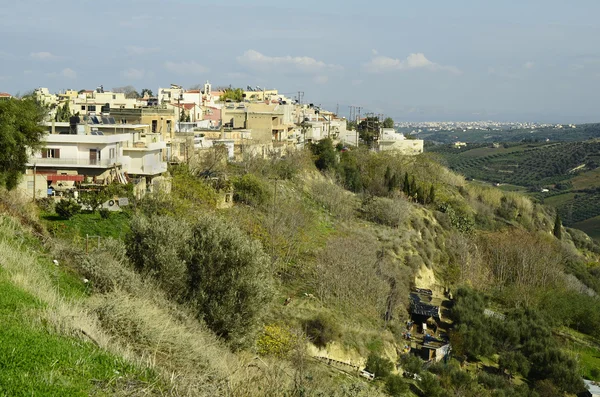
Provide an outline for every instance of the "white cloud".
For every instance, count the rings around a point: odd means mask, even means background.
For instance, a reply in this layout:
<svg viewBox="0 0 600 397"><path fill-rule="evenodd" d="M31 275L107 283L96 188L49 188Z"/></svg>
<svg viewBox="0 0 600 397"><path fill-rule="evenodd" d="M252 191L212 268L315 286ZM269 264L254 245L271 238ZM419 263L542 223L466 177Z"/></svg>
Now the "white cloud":
<svg viewBox="0 0 600 397"><path fill-rule="evenodd" d="M146 70L142 69L129 68L129 69L121 71L121 75L127 79L132 80L139 80L143 79L146 75Z"/></svg>
<svg viewBox="0 0 600 397"><path fill-rule="evenodd" d="M29 54L30 58L38 60L53 60L58 58L57 56L49 52L43 51L41 52L33 52Z"/></svg>
<svg viewBox="0 0 600 397"><path fill-rule="evenodd" d="M197 75L206 73L210 70L208 68L194 61L174 62L165 62L165 67L167 70L177 74L184 75Z"/></svg>
<svg viewBox="0 0 600 397"><path fill-rule="evenodd" d="M447 66L438 64L427 59L423 53L411 53L407 58L402 60L383 56L379 56L374 58L365 65L366 71L373 73L380 73L392 71L403 71L417 69L424 69L432 71L446 71L455 74L461 74L461 71L457 68L453 66Z"/></svg>
<svg viewBox="0 0 600 397"><path fill-rule="evenodd" d="M246 51L243 55L237 57L237 61L242 65L256 70L265 71L271 71L280 70L284 71L291 70L306 73L315 73L330 70L342 70L341 66L332 64L328 64L322 61L317 60L311 57L303 56L295 57L289 56L275 57L265 55L257 51L251 49Z"/></svg>
<svg viewBox="0 0 600 397"><path fill-rule="evenodd" d="M526 69L533 69L535 65L535 63L531 61L526 62L523 66Z"/></svg>
<svg viewBox="0 0 600 397"><path fill-rule="evenodd" d="M60 75L66 78L73 79L77 78L77 74L73 69L69 68L66 68L61 71Z"/></svg>
<svg viewBox="0 0 600 397"><path fill-rule="evenodd" d="M125 49L129 55L139 56L144 55L155 53L160 51L160 49L155 47L130 46L126 46Z"/></svg>

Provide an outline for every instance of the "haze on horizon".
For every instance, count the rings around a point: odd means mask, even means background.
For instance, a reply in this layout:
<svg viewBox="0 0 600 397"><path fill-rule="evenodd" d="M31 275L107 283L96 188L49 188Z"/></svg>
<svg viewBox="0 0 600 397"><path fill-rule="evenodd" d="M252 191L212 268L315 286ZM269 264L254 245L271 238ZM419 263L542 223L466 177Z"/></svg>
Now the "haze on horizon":
<svg viewBox="0 0 600 397"><path fill-rule="evenodd" d="M14 94L42 86L54 91L69 88L92 89L101 84L106 88L128 85L154 90L175 83L187 87L209 80L215 85L274 87L291 96L303 90L305 99L347 115L349 105L363 106L363 112L385 113L399 121L473 120L526 121L576 123L600 121L597 94L600 90L600 51L598 47L600 2L591 0L569 1L541 0L483 2L470 0L416 2L412 1L318 1L286 2L267 0L248 1L142 0L104 1L26 0L4 4L1 9L3 44L0 48L0 90Z"/></svg>

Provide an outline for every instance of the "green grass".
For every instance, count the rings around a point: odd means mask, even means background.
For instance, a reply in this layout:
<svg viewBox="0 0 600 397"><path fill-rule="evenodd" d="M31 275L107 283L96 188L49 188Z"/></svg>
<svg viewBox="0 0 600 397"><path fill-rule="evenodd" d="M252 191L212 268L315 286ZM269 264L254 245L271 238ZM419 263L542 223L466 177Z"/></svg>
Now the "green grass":
<svg viewBox="0 0 600 397"><path fill-rule="evenodd" d="M68 220L63 219L55 214L45 213L41 215L42 220L45 221L47 227L54 235L64 237L73 237L78 236L85 239L86 234L90 236L110 237L118 239L124 238L129 229L129 224L130 214L127 212L113 212L108 219L102 219L98 213L81 213L74 216Z"/></svg>
<svg viewBox="0 0 600 397"><path fill-rule="evenodd" d="M545 198L544 199L544 203L553 207L559 207L574 199L575 193L565 193Z"/></svg>
<svg viewBox="0 0 600 397"><path fill-rule="evenodd" d="M584 189L596 187L600 186L600 168L596 168L596 169L588 171L576 176L572 179L573 189Z"/></svg>
<svg viewBox="0 0 600 397"><path fill-rule="evenodd" d="M576 223L572 226L583 231L591 237L596 240L600 240L600 216L596 216L596 217L585 220L581 222Z"/></svg>
<svg viewBox="0 0 600 397"><path fill-rule="evenodd" d="M6 274L0 270L0 345L0 396L66 396L113 395L119 392L126 394L127 387L135 384L137 390L142 385L154 382L154 375L148 371L138 369L121 359L103 351L91 343L68 337L57 335L44 328L43 321L39 321L44 305L31 295L21 290L8 281Z"/></svg>

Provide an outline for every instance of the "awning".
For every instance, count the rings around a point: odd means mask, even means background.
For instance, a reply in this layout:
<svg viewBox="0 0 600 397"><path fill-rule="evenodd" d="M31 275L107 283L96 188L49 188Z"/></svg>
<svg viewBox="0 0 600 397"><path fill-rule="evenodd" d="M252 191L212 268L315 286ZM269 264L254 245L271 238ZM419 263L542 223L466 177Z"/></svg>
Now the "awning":
<svg viewBox="0 0 600 397"><path fill-rule="evenodd" d="M83 182L84 180L84 176L82 175L62 175L52 174L46 176L48 181L66 181Z"/></svg>

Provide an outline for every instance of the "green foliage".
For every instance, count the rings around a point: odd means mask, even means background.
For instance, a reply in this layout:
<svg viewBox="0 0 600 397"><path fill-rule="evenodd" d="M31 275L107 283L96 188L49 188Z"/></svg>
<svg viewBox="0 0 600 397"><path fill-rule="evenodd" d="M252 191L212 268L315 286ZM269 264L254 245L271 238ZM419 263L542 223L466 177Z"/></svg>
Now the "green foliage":
<svg viewBox="0 0 600 397"><path fill-rule="evenodd" d="M75 200L69 199L61 199L55 206L55 210L58 215L64 219L71 219L72 217L80 212L82 207Z"/></svg>
<svg viewBox="0 0 600 397"><path fill-rule="evenodd" d="M448 203L440 203L439 208L440 212L445 213L448 217L452 226L461 233L470 234L474 231L474 220L472 216L464 211L459 205L455 208L452 204Z"/></svg>
<svg viewBox="0 0 600 397"><path fill-rule="evenodd" d="M376 223L392 227L399 227L405 220L409 218L412 212L412 209L409 203L405 200L401 198L392 199L381 197L367 199L363 204L361 210L366 220Z"/></svg>
<svg viewBox="0 0 600 397"><path fill-rule="evenodd" d="M389 376L391 372L394 368L394 364L388 359L377 354L372 352L369 355L367 359L365 370L375 375L375 378L383 379Z"/></svg>
<svg viewBox="0 0 600 397"><path fill-rule="evenodd" d="M560 216L557 212L555 219L553 230L553 234L556 238L560 240L562 237L562 229L561 231L562 225L560 217Z"/></svg>
<svg viewBox="0 0 600 397"><path fill-rule="evenodd" d="M16 187L21 176L25 171L31 151L39 149L42 144L42 138L44 134L44 129L41 125L45 115L45 110L33 99L18 100L14 99L0 101L0 185L10 190Z"/></svg>
<svg viewBox="0 0 600 397"><path fill-rule="evenodd" d="M318 170L324 171L335 168L337 163L337 154L335 149L333 145L333 141L329 138L321 139L317 144L311 144L310 147L312 152L315 157L315 164Z"/></svg>
<svg viewBox="0 0 600 397"><path fill-rule="evenodd" d="M213 216L206 215L199 218L191 225L181 220L166 216L149 218L137 217L132 221L131 232L127 239L127 249L128 255L138 269L144 273L153 276L165 290L182 301L192 303L196 309L198 317L204 320L210 329L236 346L245 345L252 339L259 317L270 300L271 279L269 273L269 260L258 243L250 239L236 227Z"/></svg>
<svg viewBox="0 0 600 397"><path fill-rule="evenodd" d="M470 290L462 288L457 291L455 304L452 313L456 325L451 340L456 353L473 357L490 355L495 351L500 352L499 369L508 371L509 375L518 372L532 382L549 380L563 392L576 393L581 389L582 383L577 367L577 363L560 348L553 336L549 325L539 312L532 310L512 310L503 321L496 317L484 315L485 303L481 295Z"/></svg>
<svg viewBox="0 0 600 397"><path fill-rule="evenodd" d="M102 189L96 189L94 190L90 190L80 191L80 200L83 205L88 207L94 213L103 203L109 199L108 194Z"/></svg>
<svg viewBox="0 0 600 397"><path fill-rule="evenodd" d="M432 397L440 397L444 395L444 389L442 388L438 379L436 376L430 373L424 373L421 378L419 385L425 396Z"/></svg>
<svg viewBox="0 0 600 397"><path fill-rule="evenodd" d="M216 334L223 338L241 343L251 340L260 315L271 298L271 286L269 270L269 260L259 243L250 239L235 226L212 216L204 216L193 226L189 249L191 253L187 259L189 279L189 298L197 304L199 315Z"/></svg>
<svg viewBox="0 0 600 397"><path fill-rule="evenodd" d="M100 210L99 208L99 213L102 219L108 219L110 217L111 211L109 209L105 208L101 208Z"/></svg>
<svg viewBox="0 0 600 397"><path fill-rule="evenodd" d="M143 88L140 92L140 96L143 97L153 97L153 93L151 89L145 88Z"/></svg>
<svg viewBox="0 0 600 397"><path fill-rule="evenodd" d="M376 137L379 133L380 125L379 119L376 117L367 117L358 124L357 128L358 132L361 139L369 146L371 146Z"/></svg>
<svg viewBox="0 0 600 397"><path fill-rule="evenodd" d="M220 98L220 101L225 102L225 101L240 102L243 100L243 90L240 88L226 88Z"/></svg>
<svg viewBox="0 0 600 397"><path fill-rule="evenodd" d="M319 313L319 315L305 322L304 325L305 332L311 342L316 346L320 348L325 348L330 343L337 339L339 336L340 331L337 325L332 318Z"/></svg>
<svg viewBox="0 0 600 397"><path fill-rule="evenodd" d="M403 396L409 389L408 385L403 379L400 375L390 374L385 379L385 390L390 396L397 397Z"/></svg>
<svg viewBox="0 0 600 397"><path fill-rule="evenodd" d="M422 372L424 363L421 359L416 356L412 354L404 354L400 356L399 363L404 371L410 374L419 374Z"/></svg>
<svg viewBox="0 0 600 397"><path fill-rule="evenodd" d="M284 358L288 356L297 342L297 338L293 334L288 327L273 324L271 325L265 325L263 331L257 340L257 350L259 354L279 357Z"/></svg>
<svg viewBox="0 0 600 397"><path fill-rule="evenodd" d="M67 100L63 105L63 106L57 108L55 117L55 121L60 122L69 122L72 115L70 109L70 104L69 106L70 101Z"/></svg>
<svg viewBox="0 0 600 397"><path fill-rule="evenodd" d="M388 117L384 119L383 124L383 128L394 128L394 120L390 117Z"/></svg>
<svg viewBox="0 0 600 397"><path fill-rule="evenodd" d="M264 181L253 174L247 174L233 180L234 192L234 201L257 207L265 204L271 199L271 192L268 186Z"/></svg>

